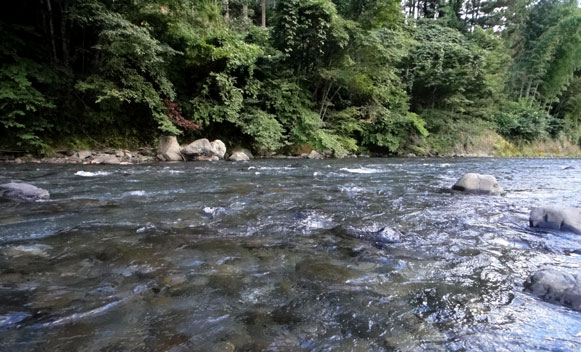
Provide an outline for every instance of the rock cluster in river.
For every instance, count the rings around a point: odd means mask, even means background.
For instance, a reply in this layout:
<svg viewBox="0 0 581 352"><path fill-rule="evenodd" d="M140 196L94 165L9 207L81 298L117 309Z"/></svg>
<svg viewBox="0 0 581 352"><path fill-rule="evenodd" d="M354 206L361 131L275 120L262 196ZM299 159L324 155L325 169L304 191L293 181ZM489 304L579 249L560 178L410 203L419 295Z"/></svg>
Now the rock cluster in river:
<svg viewBox="0 0 581 352"><path fill-rule="evenodd" d="M228 155L225 143L220 140L216 140L211 142L205 138L199 139L185 145L180 146L175 136L162 136L159 141L159 145L157 151L157 159L160 161L214 161L219 160L242 161L248 161L254 159L254 156L250 150L240 147L234 148ZM275 159L297 159L301 158L318 160L330 157L341 158L349 157L356 158L359 156L352 154L338 155L329 150L324 150L322 153L312 149L309 153L303 153L299 155L293 155L271 154L260 156ZM370 155L363 154L358 157L370 157Z"/></svg>
<svg viewBox="0 0 581 352"><path fill-rule="evenodd" d="M225 143L220 140L215 140L211 142L208 139L204 138L196 140L186 145L180 146L175 136L162 136L159 141L159 145L157 151L157 159L161 161L215 161L225 159L227 150Z"/></svg>
<svg viewBox="0 0 581 352"><path fill-rule="evenodd" d="M212 142L205 138L203 138L181 147L180 151L187 161L188 160L213 161L223 159L226 152L226 148L224 143L220 140L216 140Z"/></svg>
<svg viewBox="0 0 581 352"><path fill-rule="evenodd" d="M554 304L558 304L569 307L577 311L581 311L581 274L572 274L555 270L543 270L533 274L524 284L526 290L546 301ZM553 205L548 206L538 207L532 209L530 214L529 221L530 226L534 228L540 228L572 232L572 233L581 234L581 209L577 208L560 207Z"/></svg>
<svg viewBox="0 0 581 352"><path fill-rule="evenodd" d="M581 312L581 274L572 274L555 270L541 270L530 276L524 284L525 289L545 301L569 307ZM581 234L581 208L562 207L554 205L545 206L532 208L529 218L530 227L564 231ZM471 193L496 195L503 194L503 190L498 183L495 177L491 175L483 175L469 172L456 182L452 189Z"/></svg>

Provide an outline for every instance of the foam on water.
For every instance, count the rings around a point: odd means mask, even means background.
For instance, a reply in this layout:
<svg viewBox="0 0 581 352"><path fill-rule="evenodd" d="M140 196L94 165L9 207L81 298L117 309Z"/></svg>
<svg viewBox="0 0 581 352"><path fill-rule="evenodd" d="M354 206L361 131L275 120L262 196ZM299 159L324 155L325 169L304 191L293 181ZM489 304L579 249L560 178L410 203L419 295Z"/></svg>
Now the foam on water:
<svg viewBox="0 0 581 352"><path fill-rule="evenodd" d="M111 174L110 172L102 171L93 172L85 171L78 171L73 175L84 177L92 177L103 176L107 176Z"/></svg>
<svg viewBox="0 0 581 352"><path fill-rule="evenodd" d="M142 190L137 190L135 191L131 191L123 193L122 197L141 197L150 195L151 194L147 192Z"/></svg>
<svg viewBox="0 0 581 352"><path fill-rule="evenodd" d="M363 167L361 168L343 168L339 169L342 171L346 171L350 173L361 174L371 174L384 172L382 170L374 169L372 169Z"/></svg>

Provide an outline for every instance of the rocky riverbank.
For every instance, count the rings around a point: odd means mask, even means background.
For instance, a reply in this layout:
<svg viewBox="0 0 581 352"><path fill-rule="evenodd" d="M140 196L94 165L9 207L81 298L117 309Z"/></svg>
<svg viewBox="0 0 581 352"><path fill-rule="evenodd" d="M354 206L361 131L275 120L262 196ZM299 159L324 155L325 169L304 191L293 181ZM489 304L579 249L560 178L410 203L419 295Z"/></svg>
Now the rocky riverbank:
<svg viewBox="0 0 581 352"><path fill-rule="evenodd" d="M19 164L24 163L67 164L94 164L117 165L129 164L150 163L156 160L154 148L141 148L135 151L123 150L90 150L68 151L57 151L46 157L38 157L31 155L17 155L13 153L0 154L0 162Z"/></svg>
<svg viewBox="0 0 581 352"><path fill-rule="evenodd" d="M116 149L84 150L56 150L43 157L17 152L0 152L0 162L11 163L80 164L105 164L112 165L135 164L159 162L208 161L228 160L233 161L245 161L253 159L317 159L336 158L403 157L428 157L432 158L445 157L528 157L573 158L581 156L581 152L577 146L565 141L548 141L517 145L512 144L504 140L488 139L465 141L446 151L428 148L416 152L384 153L376 153L362 152L346 154L339 154L329 150L318 151L310 148L303 148L299 151L284 154L275 152L254 154L247 148L239 146L228 150L225 143L219 140L210 141L204 138L180 145L175 136L164 136L159 139L158 147L143 147L136 150Z"/></svg>
<svg viewBox="0 0 581 352"><path fill-rule="evenodd" d="M19 164L24 163L69 164L97 164L112 165L135 164L158 162L207 161L227 160L232 161L247 161L253 159L309 159L342 158L369 158L370 154L352 154L338 155L328 150L320 152L312 150L308 153L293 154L289 155L272 153L254 155L248 148L238 147L228 150L225 144L220 139L211 142L207 139L199 139L187 144L179 145L176 138L172 136L165 136L160 138L158 148L146 147L131 151L119 149L91 150L68 150L54 151L50 156L38 157L31 155L19 155L19 153L9 153L0 154L0 162Z"/></svg>

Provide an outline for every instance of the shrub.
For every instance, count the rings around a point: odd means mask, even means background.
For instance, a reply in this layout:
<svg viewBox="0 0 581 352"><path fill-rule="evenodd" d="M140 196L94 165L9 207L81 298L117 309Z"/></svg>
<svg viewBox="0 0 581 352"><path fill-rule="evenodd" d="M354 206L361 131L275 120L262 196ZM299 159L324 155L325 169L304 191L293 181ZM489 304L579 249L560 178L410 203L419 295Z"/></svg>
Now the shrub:
<svg viewBox="0 0 581 352"><path fill-rule="evenodd" d="M506 138L513 139L520 139L528 141L550 137L555 137L563 128L562 121L553 117L547 112L534 106L521 102L516 104L510 110L498 112L494 118L497 132Z"/></svg>

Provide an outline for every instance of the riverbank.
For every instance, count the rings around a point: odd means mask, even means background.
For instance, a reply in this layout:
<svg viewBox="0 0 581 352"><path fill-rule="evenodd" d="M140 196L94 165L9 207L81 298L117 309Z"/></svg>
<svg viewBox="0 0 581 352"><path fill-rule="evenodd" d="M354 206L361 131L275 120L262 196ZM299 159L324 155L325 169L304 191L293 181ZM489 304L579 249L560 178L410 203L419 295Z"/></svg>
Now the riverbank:
<svg viewBox="0 0 581 352"><path fill-rule="evenodd" d="M581 147L562 136L554 139L530 141L511 141L504 138L494 131L489 129L486 129L477 133L473 130L468 130L456 133L452 135L436 134L428 136L424 145L421 151L427 150L423 156L437 155L451 157L456 156L479 157L581 157Z"/></svg>
<svg viewBox="0 0 581 352"><path fill-rule="evenodd" d="M443 136L431 136L423 145L398 153L372 153L366 152L338 155L328 151L319 152L308 147L298 148L299 152L286 154L278 153L259 154L252 156L257 159L341 159L345 158L394 157L432 157L436 158L447 157L528 157L551 158L576 158L581 157L581 148L565 138L528 142L512 142L505 139L493 131L488 130L479 135L465 134L457 136L457 141L443 146L439 141ZM102 149L80 150L65 149L51 151L44 156L33 155L20 152L0 152L0 163L83 164L103 164L112 165L135 164L162 162L158 156L159 150L151 146L144 146L134 150L120 149ZM227 156L237 149L227 149ZM202 157L199 161L209 161Z"/></svg>

